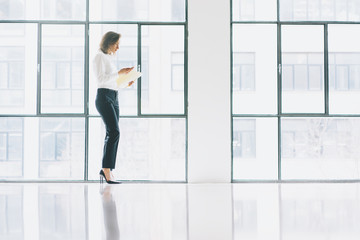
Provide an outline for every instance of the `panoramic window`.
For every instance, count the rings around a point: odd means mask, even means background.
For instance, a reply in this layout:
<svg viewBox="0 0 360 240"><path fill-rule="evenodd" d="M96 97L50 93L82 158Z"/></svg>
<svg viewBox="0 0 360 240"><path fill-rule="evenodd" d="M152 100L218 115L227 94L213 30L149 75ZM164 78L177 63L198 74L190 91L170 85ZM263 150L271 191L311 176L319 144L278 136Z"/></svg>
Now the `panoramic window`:
<svg viewBox="0 0 360 240"><path fill-rule="evenodd" d="M232 129L232 181L253 180L323 180L360 179L358 159L359 129L358 125L360 108L355 103L360 102L360 50L359 46L360 26L351 22L360 20L360 2L356 0L326 0L322 1L298 0L263 1L233 0L232 5ZM341 21L341 24L335 24L331 21Z"/></svg>
<svg viewBox="0 0 360 240"><path fill-rule="evenodd" d="M122 180L151 180L183 182L187 180L186 168L187 96L186 71L187 60L186 43L186 1L181 0L171 1L138 0L134 1L56 0L5 0L0 2L0 18L7 23L0 23L0 178L7 180L98 180L105 135L105 128L95 105L97 85L93 72L92 60L98 51L101 38L107 31L114 31L122 34L118 53L112 59L117 68L134 67L143 74L132 86L119 91L121 139L119 145L116 176Z"/></svg>

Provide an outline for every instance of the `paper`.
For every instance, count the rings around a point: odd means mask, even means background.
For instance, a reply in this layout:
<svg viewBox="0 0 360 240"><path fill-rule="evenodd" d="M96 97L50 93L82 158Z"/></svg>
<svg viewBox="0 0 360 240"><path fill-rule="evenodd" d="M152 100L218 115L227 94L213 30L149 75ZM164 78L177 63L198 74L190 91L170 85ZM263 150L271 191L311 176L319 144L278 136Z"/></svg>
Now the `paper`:
<svg viewBox="0 0 360 240"><path fill-rule="evenodd" d="M116 81L117 81L117 83L118 87L123 88L127 87L131 81L135 81L136 80L142 75L141 72L138 72L134 69L132 69L129 73L119 74L119 76Z"/></svg>

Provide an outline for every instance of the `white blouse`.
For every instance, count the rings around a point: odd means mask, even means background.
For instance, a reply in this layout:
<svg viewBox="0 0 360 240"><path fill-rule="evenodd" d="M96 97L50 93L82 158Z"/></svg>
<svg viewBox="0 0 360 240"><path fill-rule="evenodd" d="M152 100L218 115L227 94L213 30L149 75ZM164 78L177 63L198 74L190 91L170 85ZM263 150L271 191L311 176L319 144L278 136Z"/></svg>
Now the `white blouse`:
<svg viewBox="0 0 360 240"><path fill-rule="evenodd" d="M105 88L114 90L118 90L119 88L117 84L116 80L118 76L118 71L114 63L113 64L114 59L113 55L106 54L99 50L93 60L93 69L97 80L97 84L98 88Z"/></svg>

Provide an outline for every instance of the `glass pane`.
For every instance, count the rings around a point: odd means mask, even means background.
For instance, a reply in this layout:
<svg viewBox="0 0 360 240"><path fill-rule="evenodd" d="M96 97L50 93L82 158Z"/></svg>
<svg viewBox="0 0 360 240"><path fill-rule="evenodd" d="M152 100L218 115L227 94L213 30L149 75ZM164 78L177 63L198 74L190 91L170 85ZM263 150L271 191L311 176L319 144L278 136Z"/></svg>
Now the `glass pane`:
<svg viewBox="0 0 360 240"><path fill-rule="evenodd" d="M46 160L55 160L55 146L56 148L55 139L55 135L52 133L45 133L40 135L40 145L42 146L41 149L41 153L40 157L43 161Z"/></svg>
<svg viewBox="0 0 360 240"><path fill-rule="evenodd" d="M156 180L185 181L185 160L186 146L185 131L186 133L185 119L170 118L163 118L159 119L153 118L142 119L130 118L121 118L119 123L120 127L120 139L115 172L116 176L123 180ZM90 121L90 135L89 142L90 146L97 146L89 149L89 178L98 180L98 173L101 166L105 133L105 128L101 118L92 118Z"/></svg>
<svg viewBox="0 0 360 240"><path fill-rule="evenodd" d="M184 91L173 91L171 82L172 67L173 63L171 58L174 53L184 53L184 26L142 26L142 61L141 65L143 74L141 78L142 87L141 98L142 114L184 114ZM177 59L176 64L184 67L184 60L183 59Z"/></svg>
<svg viewBox="0 0 360 240"><path fill-rule="evenodd" d="M349 81L349 88L352 89L360 90L360 64L358 64L350 66Z"/></svg>
<svg viewBox="0 0 360 240"><path fill-rule="evenodd" d="M79 180L83 180L84 173L85 139L85 122L84 118L39 118L30 117L26 118L0 118L0 157L4 158L0 163L0 179L13 179L31 180L44 179ZM4 141L7 145L3 145Z"/></svg>
<svg viewBox="0 0 360 240"><path fill-rule="evenodd" d="M314 65L315 66L309 66L309 89L312 90L321 90L322 88L323 83L322 78L323 73L322 72L322 66L318 66Z"/></svg>
<svg viewBox="0 0 360 240"><path fill-rule="evenodd" d="M360 101L360 49L359 45L360 37L360 26L356 25L329 25L329 64L330 80L330 100L329 98L330 103L329 107L332 114L359 114L360 110L356 103Z"/></svg>
<svg viewBox="0 0 360 240"><path fill-rule="evenodd" d="M24 83L24 62L22 61L18 61L20 62L15 62L8 64L9 70L8 68L8 72L10 76L11 81L9 83L9 88L16 89L23 89L25 84Z"/></svg>
<svg viewBox="0 0 360 240"><path fill-rule="evenodd" d="M233 16L233 21L276 21L277 17L276 18L277 13L276 4L277 6L276 0L233 0L232 6Z"/></svg>
<svg viewBox="0 0 360 240"><path fill-rule="evenodd" d="M126 25L120 24L114 25L110 25L90 24L90 68L89 75L90 73L89 90L89 112L93 115L99 115L95 105L95 101L97 90L97 81L94 75L92 61L99 49L99 44L103 35L109 31L114 31L121 34L119 49L116 54L116 58L114 58L114 63L120 71L121 68L137 66L137 25ZM137 81L130 87L119 89L119 96L118 94L120 109L120 115L137 115Z"/></svg>
<svg viewBox="0 0 360 240"><path fill-rule="evenodd" d="M22 131L22 118L0 118L0 131L17 132Z"/></svg>
<svg viewBox="0 0 360 240"><path fill-rule="evenodd" d="M4 161L7 160L7 133L1 132L0 135L0 161Z"/></svg>
<svg viewBox="0 0 360 240"><path fill-rule="evenodd" d="M234 118L233 123L233 176L234 180L253 179L277 179L277 158L277 118L260 118L254 119Z"/></svg>
<svg viewBox="0 0 360 240"><path fill-rule="evenodd" d="M0 18L6 20L39 20L37 19L46 20L86 20L86 0L21 0L0 0Z"/></svg>
<svg viewBox="0 0 360 240"><path fill-rule="evenodd" d="M349 88L348 84L349 82L349 68L346 66L336 66L335 69L336 77L335 79L336 89L341 90L348 90Z"/></svg>
<svg viewBox="0 0 360 240"><path fill-rule="evenodd" d="M25 0L1 0L0 3L0 18L4 20L16 20L25 19Z"/></svg>
<svg viewBox="0 0 360 240"><path fill-rule="evenodd" d="M172 72L171 76L172 82L172 90L175 91L184 91L184 63L183 65L184 59L184 53L182 52L178 52L180 53L173 52L172 55L171 63L172 67Z"/></svg>
<svg viewBox="0 0 360 240"><path fill-rule="evenodd" d="M9 76L8 78L9 73L8 75L9 68L8 65L10 64L2 62L0 64L0 89L6 89L9 83L8 82Z"/></svg>
<svg viewBox="0 0 360 240"><path fill-rule="evenodd" d="M23 145L24 139L23 118L6 118L4 117L0 119L0 179L3 178L21 177L23 173L22 167L23 163L23 153L24 149Z"/></svg>
<svg viewBox="0 0 360 240"><path fill-rule="evenodd" d="M356 0L294 0L280 0L280 20L283 21L360 21L360 1Z"/></svg>
<svg viewBox="0 0 360 240"><path fill-rule="evenodd" d="M41 0L41 19L46 20L85 20L86 18L86 0Z"/></svg>
<svg viewBox="0 0 360 240"><path fill-rule="evenodd" d="M70 66L71 64L67 62L65 63L61 63L60 61L57 65L56 72L57 73L55 77L57 81L56 82L56 88L62 89L66 89L70 88L71 74L70 70ZM81 72L81 69L80 70Z"/></svg>
<svg viewBox="0 0 360 240"><path fill-rule="evenodd" d="M42 49L42 65L41 69L42 75L41 79L42 83L41 92L41 113L82 113L84 110L84 46L85 42L84 35L84 25L43 25L42 34L43 32Z"/></svg>
<svg viewBox="0 0 360 240"><path fill-rule="evenodd" d="M249 114L253 113L274 114L277 112L277 55L276 48L277 44L276 29L276 25L243 25L237 24L233 26L233 114ZM267 38L267 42L262 40Z"/></svg>
<svg viewBox="0 0 360 240"><path fill-rule="evenodd" d="M175 91L183 91L184 89L184 66L182 65L177 65L173 64L172 67L172 90Z"/></svg>
<svg viewBox="0 0 360 240"><path fill-rule="evenodd" d="M282 86L282 112L287 113L324 113L324 91L322 87L324 79L323 74L324 62L323 51L323 26L282 26Z"/></svg>
<svg viewBox="0 0 360 240"><path fill-rule="evenodd" d="M56 159L61 161L68 160L70 157L70 142L71 142L69 133L59 133L57 134L56 135Z"/></svg>
<svg viewBox="0 0 360 240"><path fill-rule="evenodd" d="M8 151L8 160L11 160L20 161L24 158L22 157L23 145L23 133L21 132L17 132L19 133L13 133L8 135L8 142L9 146Z"/></svg>
<svg viewBox="0 0 360 240"><path fill-rule="evenodd" d="M28 114L35 113L36 109L36 95L37 73L37 24L0 23L0 112L4 114ZM18 33L16 29L20 30Z"/></svg>
<svg viewBox="0 0 360 240"><path fill-rule="evenodd" d="M95 21L95 20L116 21L164 21L185 22L185 0L134 0L130 1L126 0L108 0L106 1L90 0L90 20Z"/></svg>
<svg viewBox="0 0 360 240"><path fill-rule="evenodd" d="M40 141L39 174L39 178L58 179L83 179L85 142L85 123L84 119L76 118L68 119L70 118L40 118L40 130L39 128ZM83 128L78 128L80 124Z"/></svg>
<svg viewBox="0 0 360 240"><path fill-rule="evenodd" d="M255 64L251 64L253 65L245 65L241 66L241 89L245 90L255 90Z"/></svg>
<svg viewBox="0 0 360 240"><path fill-rule="evenodd" d="M294 67L294 85L295 90L301 91L306 91L309 89L308 82L308 70L307 65L296 64ZM287 62L285 57L284 55L284 62Z"/></svg>
<svg viewBox="0 0 360 240"><path fill-rule="evenodd" d="M360 155L358 148L360 141L359 137L360 131L360 120L355 118L301 118L293 119L282 119L282 175L283 179L360 179L359 163Z"/></svg>

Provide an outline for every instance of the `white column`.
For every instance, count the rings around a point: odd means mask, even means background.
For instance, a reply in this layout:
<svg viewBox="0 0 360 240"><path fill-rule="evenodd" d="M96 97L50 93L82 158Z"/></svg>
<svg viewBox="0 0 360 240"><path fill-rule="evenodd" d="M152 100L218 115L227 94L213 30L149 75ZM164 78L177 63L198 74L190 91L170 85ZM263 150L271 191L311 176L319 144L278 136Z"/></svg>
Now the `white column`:
<svg viewBox="0 0 360 240"><path fill-rule="evenodd" d="M218 0L188 0L188 26L189 30L188 43L188 99L189 103L188 112L188 179L189 183L196 182L231 182L231 131L230 88L230 1Z"/></svg>

